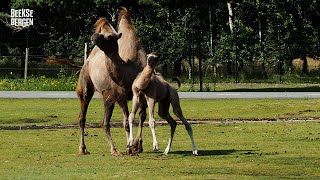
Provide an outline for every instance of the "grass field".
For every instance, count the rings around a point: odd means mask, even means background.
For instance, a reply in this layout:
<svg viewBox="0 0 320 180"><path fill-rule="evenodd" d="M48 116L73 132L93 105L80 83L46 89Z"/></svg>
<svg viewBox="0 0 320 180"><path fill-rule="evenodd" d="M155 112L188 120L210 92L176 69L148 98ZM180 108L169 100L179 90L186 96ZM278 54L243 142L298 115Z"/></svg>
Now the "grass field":
<svg viewBox="0 0 320 180"><path fill-rule="evenodd" d="M111 157L109 147L105 134L100 128L86 128L86 143L91 155L85 156L78 156L79 134L79 129L4 130L0 130L0 179L173 179L313 179L319 179L320 150L320 133L319 129L320 121L320 99L219 99L211 100L181 99L181 105L187 119L194 120L215 121L215 124L192 124L195 140L199 150L199 156L192 156L190 140L183 126L179 125L176 131L171 152L167 157L161 154L165 147L169 136L169 126L157 126L157 135L161 152L152 152L152 137L149 128L144 128L144 152L136 156ZM0 99L0 127L66 124L76 124L79 110L79 102L75 99ZM102 101L94 98L88 112L87 123L99 123L102 117L103 108ZM123 128L112 128L113 138L119 150L124 152L126 145L125 134ZM123 116L116 106L112 122L120 122ZM244 122L227 121L232 120L253 120L256 122L242 121ZM299 119L307 120L312 119L317 121L293 121ZM271 120L271 122L258 122L262 120ZM275 121L280 119L285 121Z"/></svg>
<svg viewBox="0 0 320 180"><path fill-rule="evenodd" d="M218 121L231 119L240 120L267 120L290 119L320 119L320 99L237 99L210 99L206 100L192 99L181 99L181 107L186 118L192 120L213 120ZM77 117L80 110L80 105L79 100L75 99L0 99L0 107L1 111L0 118L0 126L42 125L67 124L77 124ZM87 123L100 123L103 115L103 104L101 99L93 99L89 107L87 118ZM122 121L123 117L119 107L116 105L113 115L112 122ZM131 111L131 101L129 104L129 108ZM157 115L155 119L160 119Z"/></svg>
<svg viewBox="0 0 320 180"><path fill-rule="evenodd" d="M136 156L111 157L104 133L101 129L87 129L88 134L86 138L88 148L92 155L82 156L77 155L79 134L78 129L0 131L1 140L0 147L0 179L173 179L296 179L320 179L319 167L320 159L320 143L319 122L273 122L271 123L225 123L205 125L193 125L195 140L199 149L199 156L191 156L191 143L183 126L178 126L172 148L172 152L167 156L152 152L152 139L150 130L144 129L144 152ZM156 128L161 151L163 151L168 139L169 129L168 125ZM125 136L122 128L112 128L114 139L121 151L125 151Z"/></svg>

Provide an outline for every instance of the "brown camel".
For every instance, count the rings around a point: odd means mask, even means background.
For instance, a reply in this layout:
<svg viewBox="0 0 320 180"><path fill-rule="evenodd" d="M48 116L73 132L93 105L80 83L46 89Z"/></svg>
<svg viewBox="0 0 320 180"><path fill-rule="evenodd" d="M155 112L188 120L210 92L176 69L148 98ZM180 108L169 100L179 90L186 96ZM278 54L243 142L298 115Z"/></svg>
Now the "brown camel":
<svg viewBox="0 0 320 180"><path fill-rule="evenodd" d="M110 128L110 121L115 103L117 101L123 112L124 119L123 123L126 131L128 141L129 133L128 119L129 113L127 104L128 94L130 94L132 82L127 81L121 87L115 82L113 81L108 72L111 62L99 47L95 46L91 52L88 58L80 71L79 78L76 90L78 96L80 100L81 108L78 120L81 134L80 137L79 154L90 154L87 150L84 140L84 130L87 110L92 97L95 91L97 91L103 95L104 105L105 110L103 119L101 124L105 130L111 149L111 154L116 156L121 154L116 148L112 139ZM141 57L136 59L131 59L127 69L127 75L134 78L143 68L147 61ZM96 24L96 33L100 33L105 35L114 34L116 33L114 29L107 20L106 18L100 18ZM146 104L145 107L141 107L140 117L141 121L144 121L146 117ZM123 43L122 45L132 47L132 43L135 39L132 40L128 39L127 44ZM140 143L136 143L139 145L138 150L142 151L142 138L139 136ZM134 33L132 32L127 32L122 34L126 37L127 33ZM124 54L127 52L118 52Z"/></svg>
<svg viewBox="0 0 320 180"><path fill-rule="evenodd" d="M158 59L156 55L152 54L148 54L148 64L143 70L135 79L132 85L132 89L134 94L133 101L132 111L129 118L129 123L130 131L128 152L136 153L130 148L133 144L133 134L132 129L134 116L145 96L149 109L149 125L152 130L153 138L154 142L153 143L154 150L158 150L158 144L155 133L154 107L156 102L159 102L159 116L167 121L171 127L171 135L166 149L165 150L164 155L169 153L176 126L176 122L172 118L169 113L169 109L170 103L173 107L173 110L175 114L184 124L192 142L192 150L194 155L197 155L197 150L194 143L193 134L191 126L183 116L179 101L179 97L177 91L172 87L160 76L154 75L154 69ZM118 48L117 39L119 39L122 34L111 34L107 36L96 33L92 37L93 43L99 47L100 49L104 51L106 56L111 63L108 70L109 75L117 84L121 84L132 79L127 73L127 70L131 63L124 63L120 56L117 52Z"/></svg>

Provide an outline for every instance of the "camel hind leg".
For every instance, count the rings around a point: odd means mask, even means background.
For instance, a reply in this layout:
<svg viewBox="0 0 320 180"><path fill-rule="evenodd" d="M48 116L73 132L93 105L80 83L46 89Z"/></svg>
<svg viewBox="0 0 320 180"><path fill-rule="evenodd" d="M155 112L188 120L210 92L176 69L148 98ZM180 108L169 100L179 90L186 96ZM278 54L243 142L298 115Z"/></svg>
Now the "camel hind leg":
<svg viewBox="0 0 320 180"><path fill-rule="evenodd" d="M169 111L170 102L167 99L159 102L159 106L158 113L160 117L164 119L169 123L171 132L170 134L170 138L169 139L168 144L163 154L166 155L168 154L171 148L172 143L175 131L177 124L175 120L170 116Z"/></svg>
<svg viewBox="0 0 320 180"><path fill-rule="evenodd" d="M192 145L192 149L193 155L198 155L198 153L194 140L193 135L193 131L191 126L188 122L184 117L182 112L179 100L179 97L176 91L174 90L173 89L170 93L170 101L172 105L174 114L182 121L185 126L186 129L191 140Z"/></svg>
<svg viewBox="0 0 320 180"><path fill-rule="evenodd" d="M118 103L121 109L122 109L123 115L123 126L125 130L127 139L127 144L129 141L129 123L128 119L129 117L129 113L127 101L126 99L122 99L118 101Z"/></svg>

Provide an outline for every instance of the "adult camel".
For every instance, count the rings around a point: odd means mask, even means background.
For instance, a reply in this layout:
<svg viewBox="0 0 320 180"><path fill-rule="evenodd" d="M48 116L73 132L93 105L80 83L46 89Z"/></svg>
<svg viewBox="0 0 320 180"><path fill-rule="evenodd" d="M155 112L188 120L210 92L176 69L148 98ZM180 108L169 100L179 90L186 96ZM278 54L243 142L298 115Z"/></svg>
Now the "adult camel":
<svg viewBox="0 0 320 180"><path fill-rule="evenodd" d="M110 62L104 54L104 52L99 49L99 47L95 46L87 59L80 72L76 91L80 101L81 110L78 118L80 131L80 137L79 154L84 155L90 154L87 149L84 138L84 130L85 126L87 109L95 91L101 93L103 97L105 110L103 119L101 124L106 133L111 150L111 154L114 156L122 155L116 148L111 136L110 127L110 121L116 101L122 109L124 118L123 122L127 137L128 142L129 132L128 119L129 113L127 103L128 97L130 93L132 83L137 74L142 70L146 63L146 57L140 59L141 49L143 48L134 48L137 42L137 38L134 31L123 31L122 33L124 37L129 36L132 38L126 38L126 43L122 43L121 48L126 49L136 49L128 53L119 51L119 54L129 57L136 57L138 58L132 59L127 58L126 61L130 65L128 69L127 75L133 78L131 84L124 85L124 84L114 82L110 76L108 70L108 66L110 66ZM106 18L100 18L96 23L96 28L95 32L107 35L117 33ZM143 123L146 117L146 103L142 104L140 114L140 121ZM138 149L142 152L142 138L140 132L139 143L136 143ZM132 24L119 23L119 29L123 29L122 26L130 27L134 25ZM130 48L125 48L124 46L128 46ZM138 55L129 55L132 54L140 54Z"/></svg>

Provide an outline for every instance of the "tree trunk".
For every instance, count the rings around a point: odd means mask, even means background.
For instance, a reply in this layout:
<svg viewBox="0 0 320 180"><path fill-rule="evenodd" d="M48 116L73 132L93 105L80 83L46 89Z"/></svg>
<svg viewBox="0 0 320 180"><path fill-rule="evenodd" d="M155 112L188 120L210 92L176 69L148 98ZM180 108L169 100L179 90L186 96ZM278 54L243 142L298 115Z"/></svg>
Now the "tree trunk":
<svg viewBox="0 0 320 180"><path fill-rule="evenodd" d="M174 65L173 69L174 67L173 71L174 69L173 75L174 77L182 75L181 74L181 60L180 59L176 59L178 60L174 61Z"/></svg>
<svg viewBox="0 0 320 180"><path fill-rule="evenodd" d="M210 46L209 48L210 56L213 56L213 35L212 28L213 30L212 26L213 28L212 21L212 6L210 3L209 8L209 25L210 41Z"/></svg>
<svg viewBox="0 0 320 180"><path fill-rule="evenodd" d="M303 62L302 73L303 75L307 75L308 73L308 65L307 58L305 54L306 53L303 53L303 57L302 58Z"/></svg>
<svg viewBox="0 0 320 180"><path fill-rule="evenodd" d="M227 4L229 15L229 25L231 33L233 34L233 26L234 28L233 21L233 12L231 2L227 2Z"/></svg>

